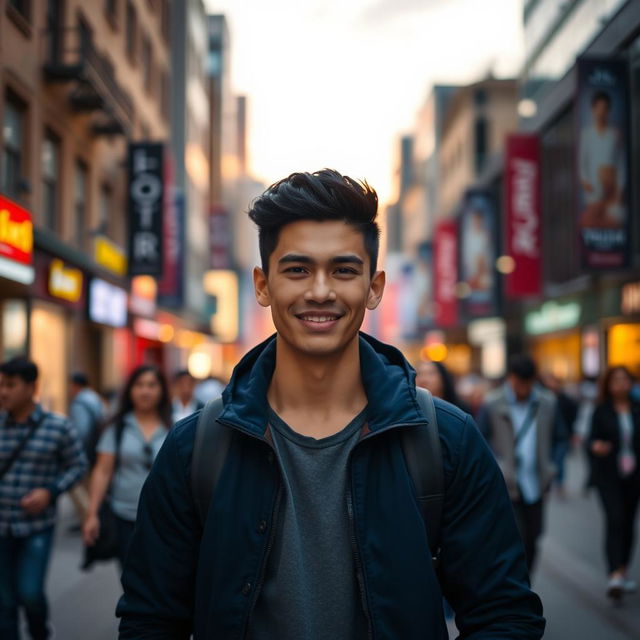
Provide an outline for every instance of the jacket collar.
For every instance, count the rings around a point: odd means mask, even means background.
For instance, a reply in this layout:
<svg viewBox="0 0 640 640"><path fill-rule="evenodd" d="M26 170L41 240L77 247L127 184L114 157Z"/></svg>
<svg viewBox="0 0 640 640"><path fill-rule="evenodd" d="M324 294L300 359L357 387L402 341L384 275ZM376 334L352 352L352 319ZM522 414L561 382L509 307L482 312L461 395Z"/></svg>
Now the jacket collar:
<svg viewBox="0 0 640 640"><path fill-rule="evenodd" d="M425 424L426 420L417 403L415 387L415 372L397 349L383 343L364 333L360 333L359 345L362 381L368 400L368 431L373 432L397 425ZM258 437L264 436L268 421L267 392L275 366L276 352L276 337L274 335L247 353L235 368L230 382L223 393L224 408L220 416L220 420L231 424Z"/></svg>

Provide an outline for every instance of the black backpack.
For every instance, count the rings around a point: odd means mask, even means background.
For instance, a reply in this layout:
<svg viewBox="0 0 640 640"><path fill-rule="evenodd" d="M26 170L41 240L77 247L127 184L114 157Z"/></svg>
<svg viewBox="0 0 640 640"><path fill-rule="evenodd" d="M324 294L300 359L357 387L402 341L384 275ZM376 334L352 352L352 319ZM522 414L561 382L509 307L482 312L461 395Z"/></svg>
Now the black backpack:
<svg viewBox="0 0 640 640"><path fill-rule="evenodd" d="M428 422L426 428L403 429L401 437L406 464L414 485L415 493L425 525L434 567L438 569L440 552L440 530L444 492L444 481L441 450L435 408L432 395L424 389L417 388L417 400ZM222 398L217 398L207 402L198 419L194 444L192 463L192 490L201 524L205 522L210 502L224 465L231 441L232 430L216 420L223 409Z"/></svg>

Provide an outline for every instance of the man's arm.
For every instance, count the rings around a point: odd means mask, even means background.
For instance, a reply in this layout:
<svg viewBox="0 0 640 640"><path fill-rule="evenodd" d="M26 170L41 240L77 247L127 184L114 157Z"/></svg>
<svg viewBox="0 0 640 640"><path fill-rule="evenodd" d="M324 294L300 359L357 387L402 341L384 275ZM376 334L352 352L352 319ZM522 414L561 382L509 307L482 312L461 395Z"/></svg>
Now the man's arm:
<svg viewBox="0 0 640 640"><path fill-rule="evenodd" d="M512 640L536 640L542 637L545 625L540 599L530 588L523 546L516 525L511 505L502 475L492 454L471 418L467 417L454 449L450 451L453 472L448 479L443 512L441 576L444 594L456 612L456 623L463 638L477 640L493 640L497 638L508 638Z"/></svg>
<svg viewBox="0 0 640 640"><path fill-rule="evenodd" d="M188 454L184 451L184 428L195 423L191 416L172 429L158 455L141 494L135 530L122 577L124 593L115 612L121 618L119 638L135 640L186 640L191 636L196 570L200 532L190 486Z"/></svg>

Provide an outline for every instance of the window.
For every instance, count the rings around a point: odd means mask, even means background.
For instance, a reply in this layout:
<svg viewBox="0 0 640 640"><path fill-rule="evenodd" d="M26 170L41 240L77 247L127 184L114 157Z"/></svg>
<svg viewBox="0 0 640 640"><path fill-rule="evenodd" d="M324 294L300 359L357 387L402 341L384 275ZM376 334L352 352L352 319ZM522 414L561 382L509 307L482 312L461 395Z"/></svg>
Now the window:
<svg viewBox="0 0 640 640"><path fill-rule="evenodd" d="M105 0L104 8L106 17L112 26L115 27L117 23L117 18L118 0Z"/></svg>
<svg viewBox="0 0 640 640"><path fill-rule="evenodd" d="M99 207L98 213L99 217L98 223L99 229L101 234L109 235L109 225L111 209L112 192L109 185L102 185L100 190Z"/></svg>
<svg viewBox="0 0 640 640"><path fill-rule="evenodd" d="M166 120L169 120L170 114L170 92L169 77L167 71L161 71L160 107L161 113Z"/></svg>
<svg viewBox="0 0 640 640"><path fill-rule="evenodd" d="M151 91L152 77L152 56L151 43L149 37L145 36L143 40L142 53L142 65L144 86L147 91Z"/></svg>
<svg viewBox="0 0 640 640"><path fill-rule="evenodd" d="M42 204L42 222L45 227L54 231L58 230L59 195L58 191L60 160L60 142L56 136L47 130L44 135L41 153L43 201Z"/></svg>
<svg viewBox="0 0 640 640"><path fill-rule="evenodd" d="M135 62L136 58L136 48L137 26L137 17L135 9L131 1L127 1L126 16L126 52L131 62Z"/></svg>
<svg viewBox="0 0 640 640"><path fill-rule="evenodd" d="M88 173L86 165L81 161L77 161L75 169L75 184L73 241L78 247L82 248L84 244L84 236L87 220L87 175Z"/></svg>
<svg viewBox="0 0 640 640"><path fill-rule="evenodd" d="M474 127L475 157L475 171L477 175L481 173L485 165L488 151L488 124L486 118L480 117L476 119Z"/></svg>
<svg viewBox="0 0 640 640"><path fill-rule="evenodd" d="M4 106L2 169L0 189L12 198L19 198L22 184L23 151L25 144L24 128L25 124L25 108L18 100L8 96Z"/></svg>
<svg viewBox="0 0 640 640"><path fill-rule="evenodd" d="M27 20L31 19L30 18L30 4L30 0L8 0L8 6L21 15Z"/></svg>

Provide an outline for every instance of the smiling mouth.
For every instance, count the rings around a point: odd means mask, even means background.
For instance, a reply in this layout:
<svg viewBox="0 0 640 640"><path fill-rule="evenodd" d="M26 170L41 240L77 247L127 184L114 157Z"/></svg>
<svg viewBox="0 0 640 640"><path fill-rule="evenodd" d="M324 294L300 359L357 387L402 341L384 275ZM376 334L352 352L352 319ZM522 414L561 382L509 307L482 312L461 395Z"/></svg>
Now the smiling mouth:
<svg viewBox="0 0 640 640"><path fill-rule="evenodd" d="M318 315L298 314L297 317L302 320L308 322L321 323L330 322L338 320L342 316L336 315Z"/></svg>

